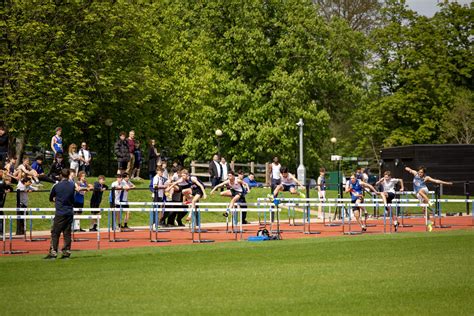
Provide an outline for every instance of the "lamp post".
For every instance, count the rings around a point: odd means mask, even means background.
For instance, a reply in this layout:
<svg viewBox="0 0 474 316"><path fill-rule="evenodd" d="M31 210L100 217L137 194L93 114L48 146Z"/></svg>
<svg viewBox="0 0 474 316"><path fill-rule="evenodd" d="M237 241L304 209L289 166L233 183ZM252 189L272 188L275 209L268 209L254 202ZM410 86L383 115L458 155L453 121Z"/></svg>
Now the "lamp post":
<svg viewBox="0 0 474 316"><path fill-rule="evenodd" d="M305 167L303 163L303 128L304 124L302 118L300 118L297 124L299 128L299 155L300 161L299 165L297 169L297 177L300 182L304 185L305 185L306 181L306 171Z"/></svg>
<svg viewBox="0 0 474 316"><path fill-rule="evenodd" d="M105 124L107 127L107 167L106 169L109 176L110 174L111 157L111 153L110 142L111 142L110 137L111 126L113 125L113 120L110 118L109 118L105 120Z"/></svg>
<svg viewBox="0 0 474 316"><path fill-rule="evenodd" d="M223 134L222 130L218 129L216 129L215 132L217 143L218 156L220 157L220 138Z"/></svg>

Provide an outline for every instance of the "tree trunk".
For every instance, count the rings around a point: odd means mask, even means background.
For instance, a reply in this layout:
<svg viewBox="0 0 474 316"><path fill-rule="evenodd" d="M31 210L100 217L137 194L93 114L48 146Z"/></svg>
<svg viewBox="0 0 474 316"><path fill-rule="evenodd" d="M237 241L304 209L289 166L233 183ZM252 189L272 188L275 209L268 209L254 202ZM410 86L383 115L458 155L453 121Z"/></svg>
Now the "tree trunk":
<svg viewBox="0 0 474 316"><path fill-rule="evenodd" d="M15 148L17 160L17 167L21 162L23 157L22 157L24 150L26 142L26 138L25 135L22 135L16 138L16 146Z"/></svg>

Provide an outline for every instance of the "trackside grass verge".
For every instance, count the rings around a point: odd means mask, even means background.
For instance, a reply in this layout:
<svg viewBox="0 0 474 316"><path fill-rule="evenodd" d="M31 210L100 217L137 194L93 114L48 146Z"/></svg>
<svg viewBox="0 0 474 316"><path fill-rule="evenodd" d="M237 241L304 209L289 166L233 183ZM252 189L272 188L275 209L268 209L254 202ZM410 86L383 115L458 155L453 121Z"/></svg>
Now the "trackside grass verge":
<svg viewBox="0 0 474 316"><path fill-rule="evenodd" d="M0 257L0 304L3 314L91 314L236 314L327 314L412 315L429 314L472 315L474 311L474 275L473 271L474 253L474 230L430 233L410 233L394 235L375 235L275 241L252 243L247 242L184 246L74 252L71 260L45 261L40 256Z"/></svg>

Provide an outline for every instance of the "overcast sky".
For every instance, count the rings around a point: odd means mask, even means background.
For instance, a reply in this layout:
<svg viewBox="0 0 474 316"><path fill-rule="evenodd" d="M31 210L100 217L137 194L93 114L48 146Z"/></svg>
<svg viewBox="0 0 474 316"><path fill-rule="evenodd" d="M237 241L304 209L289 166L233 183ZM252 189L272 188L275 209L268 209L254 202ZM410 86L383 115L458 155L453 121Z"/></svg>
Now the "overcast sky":
<svg viewBox="0 0 474 316"><path fill-rule="evenodd" d="M406 0L407 5L413 10L418 12L420 14L430 17L434 15L434 13L438 11L437 3L443 0ZM472 2L471 0L458 0L455 2L457 2L463 5Z"/></svg>

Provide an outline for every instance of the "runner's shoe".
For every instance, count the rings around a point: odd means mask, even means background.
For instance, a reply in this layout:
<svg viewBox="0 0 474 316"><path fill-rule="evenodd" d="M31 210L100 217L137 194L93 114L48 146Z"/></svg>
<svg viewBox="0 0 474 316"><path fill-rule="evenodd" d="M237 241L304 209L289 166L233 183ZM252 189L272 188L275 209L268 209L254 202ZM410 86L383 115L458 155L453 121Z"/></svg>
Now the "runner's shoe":
<svg viewBox="0 0 474 316"><path fill-rule="evenodd" d="M398 221L394 221L394 224L393 224L395 232L399 231L398 230L399 225Z"/></svg>
<svg viewBox="0 0 474 316"><path fill-rule="evenodd" d="M428 232L432 232L433 228L433 225L431 221L429 221L427 225L427 230Z"/></svg>
<svg viewBox="0 0 474 316"><path fill-rule="evenodd" d="M362 232L366 232L367 231L367 227L364 225L362 225Z"/></svg>

